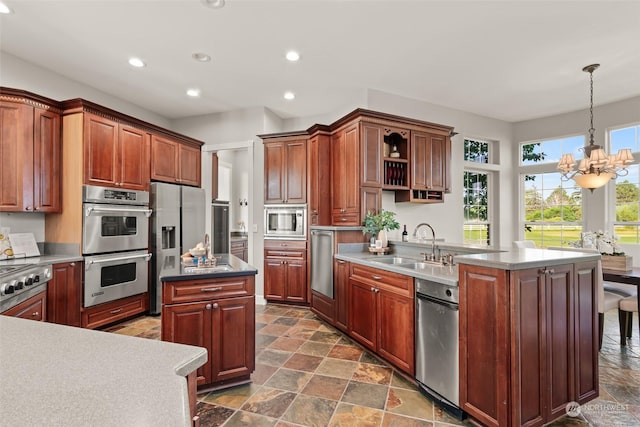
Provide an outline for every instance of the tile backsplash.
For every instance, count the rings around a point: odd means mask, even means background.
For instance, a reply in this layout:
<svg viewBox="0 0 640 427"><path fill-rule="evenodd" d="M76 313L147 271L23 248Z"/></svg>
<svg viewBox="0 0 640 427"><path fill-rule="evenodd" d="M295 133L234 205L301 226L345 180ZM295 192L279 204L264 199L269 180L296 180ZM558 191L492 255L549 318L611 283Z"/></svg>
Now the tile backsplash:
<svg viewBox="0 0 640 427"><path fill-rule="evenodd" d="M34 234L36 242L43 242L45 238L45 213L23 213L19 212L15 213L4 212L0 212L0 228L10 228L10 233L25 233L29 232Z"/></svg>

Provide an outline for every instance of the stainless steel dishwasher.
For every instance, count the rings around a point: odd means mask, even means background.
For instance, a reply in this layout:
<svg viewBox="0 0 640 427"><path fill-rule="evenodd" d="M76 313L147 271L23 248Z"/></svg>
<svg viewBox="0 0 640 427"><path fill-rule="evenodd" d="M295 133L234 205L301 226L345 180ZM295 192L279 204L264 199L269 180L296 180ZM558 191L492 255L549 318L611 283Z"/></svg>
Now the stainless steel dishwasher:
<svg viewBox="0 0 640 427"><path fill-rule="evenodd" d="M459 322L458 299L458 287L424 280L416 278L416 378L419 384L419 390L437 402L453 415L460 419L464 418L464 413L459 406L459 356L458 333Z"/></svg>
<svg viewBox="0 0 640 427"><path fill-rule="evenodd" d="M311 289L332 299L334 298L333 277L334 238L334 231L328 230L317 230L313 229L311 233Z"/></svg>

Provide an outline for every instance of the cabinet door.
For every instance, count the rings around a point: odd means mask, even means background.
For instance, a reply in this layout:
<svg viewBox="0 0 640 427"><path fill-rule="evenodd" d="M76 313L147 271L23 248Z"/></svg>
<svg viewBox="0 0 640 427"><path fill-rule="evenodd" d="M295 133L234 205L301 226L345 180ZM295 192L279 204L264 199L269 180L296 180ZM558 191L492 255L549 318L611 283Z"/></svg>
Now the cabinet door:
<svg viewBox="0 0 640 427"><path fill-rule="evenodd" d="M61 163L60 114L35 107L34 112L33 164L33 209L42 212L59 212L61 208L60 183Z"/></svg>
<svg viewBox="0 0 640 427"><path fill-rule="evenodd" d="M297 203L299 204L306 203L307 199L306 191L307 181L306 183L307 175L306 165L307 159L307 149L306 140L289 141L286 145L286 168L283 174L286 178L284 203Z"/></svg>
<svg viewBox="0 0 640 427"><path fill-rule="evenodd" d="M56 323L70 326L81 327L82 293L82 264L78 262L55 264L53 267L53 277L47 284L47 322Z"/></svg>
<svg viewBox="0 0 640 427"><path fill-rule="evenodd" d="M376 293L373 287L357 279L349 278L349 334L362 344L370 349L375 351L377 347L377 325Z"/></svg>
<svg viewBox="0 0 640 427"><path fill-rule="evenodd" d="M574 351L575 369L575 395L573 399L581 405L599 394L598 353L598 340L599 342L597 295L598 285L596 263L592 262L576 263L574 276L575 278L573 287L575 307L575 335L574 339L575 345Z"/></svg>
<svg viewBox="0 0 640 427"><path fill-rule="evenodd" d="M1 314L3 315L38 321L45 321L46 317L46 293L44 291L22 302L8 310Z"/></svg>
<svg viewBox="0 0 640 427"><path fill-rule="evenodd" d="M206 348L208 353L207 358L207 362L197 370L197 384L199 385L211 383L212 361L212 357L214 350L219 352L220 348L212 349L212 304L208 302L198 302L196 303L191 303L168 305L163 305L161 320L162 324L162 340L178 343L197 346Z"/></svg>
<svg viewBox="0 0 640 427"><path fill-rule="evenodd" d="M265 174L264 203L283 203L285 198L285 179L283 174L285 166L285 146L284 142L271 142L265 144L264 148L265 170Z"/></svg>
<svg viewBox="0 0 640 427"><path fill-rule="evenodd" d="M306 261L302 261L286 260L286 289L285 300L295 302L307 302L307 274Z"/></svg>
<svg viewBox="0 0 640 427"><path fill-rule="evenodd" d="M0 183L0 211L23 211L27 207L32 206L33 190L33 146L32 142L33 136L33 108L29 106L18 103L2 101L0 105L0 166Z"/></svg>
<svg viewBox="0 0 640 427"><path fill-rule="evenodd" d="M129 189L136 190L148 191L150 183L150 149L149 134L141 130L125 125L120 125L119 132L119 159L120 163L119 180L119 186Z"/></svg>
<svg viewBox="0 0 640 427"><path fill-rule="evenodd" d="M361 176L360 185L372 187L382 187L382 176L383 136L383 126L366 123L361 123L361 150L360 154L361 162Z"/></svg>
<svg viewBox="0 0 640 427"><path fill-rule="evenodd" d="M377 314L379 335L378 336L378 353L410 375L415 374L414 329L414 321L415 311L413 298L395 294L380 288L377 294Z"/></svg>
<svg viewBox="0 0 640 427"><path fill-rule="evenodd" d="M361 207L362 205L361 217L364 218L368 212L379 213L381 209L382 203L382 189L378 187L361 187Z"/></svg>
<svg viewBox="0 0 640 427"><path fill-rule="evenodd" d="M286 270L286 265L284 264L284 260L278 259L265 259L264 294L265 299L270 300L284 300L285 296Z"/></svg>
<svg viewBox="0 0 640 427"><path fill-rule="evenodd" d="M334 260L334 290L335 308L336 312L335 317L336 326L344 330L348 330L349 302L349 263L342 260Z"/></svg>
<svg viewBox="0 0 640 427"><path fill-rule="evenodd" d="M178 178L178 144L174 141L155 135L151 135L151 179L173 183L177 182Z"/></svg>
<svg viewBox="0 0 640 427"><path fill-rule="evenodd" d="M179 171L178 182L181 184L190 185L200 187L201 179L201 154L200 149L182 144L178 144L179 164Z"/></svg>
<svg viewBox="0 0 640 427"><path fill-rule="evenodd" d="M213 337L212 346L208 348L210 352L211 368L211 381L215 382L252 374L254 369L255 359L255 296L219 300L212 303L212 327Z"/></svg>
<svg viewBox="0 0 640 427"><path fill-rule="evenodd" d="M447 189L446 176L446 167L445 163L447 156L446 144L447 140L445 136L416 131L412 131L411 155L411 188L414 189L444 191Z"/></svg>
<svg viewBox="0 0 640 427"><path fill-rule="evenodd" d="M357 124L334 135L332 139L332 223L336 225L360 225L361 221L359 206L360 195L359 174L359 150L358 129Z"/></svg>
<svg viewBox="0 0 640 427"><path fill-rule="evenodd" d="M89 184L103 186L115 186L119 179L118 152L118 123L114 121L87 113L85 113L84 124L84 183Z"/></svg>

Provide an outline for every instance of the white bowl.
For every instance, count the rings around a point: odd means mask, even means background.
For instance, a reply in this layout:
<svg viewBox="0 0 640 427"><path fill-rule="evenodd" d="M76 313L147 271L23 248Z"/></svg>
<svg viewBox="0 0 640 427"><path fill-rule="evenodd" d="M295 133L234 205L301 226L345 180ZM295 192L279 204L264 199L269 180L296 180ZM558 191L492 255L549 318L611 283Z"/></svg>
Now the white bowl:
<svg viewBox="0 0 640 427"><path fill-rule="evenodd" d="M189 249L189 253L193 256L196 257L200 257L205 255L206 253L206 249L200 249L192 248L194 249Z"/></svg>

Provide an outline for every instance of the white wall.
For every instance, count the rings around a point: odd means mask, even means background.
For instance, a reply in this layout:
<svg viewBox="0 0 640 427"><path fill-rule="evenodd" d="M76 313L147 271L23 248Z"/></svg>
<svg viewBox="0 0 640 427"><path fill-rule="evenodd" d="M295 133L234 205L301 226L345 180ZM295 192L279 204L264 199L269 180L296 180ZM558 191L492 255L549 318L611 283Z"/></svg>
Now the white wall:
<svg viewBox="0 0 640 427"><path fill-rule="evenodd" d="M555 116L520 122L513 124L514 136L514 148L513 161L516 165L518 161L518 143L541 139L545 139L577 134L588 134L589 122L589 109L579 111ZM626 100L594 107L594 115L595 139L597 144L606 146L605 138L608 129L627 125L640 123L640 96ZM612 203L607 203L609 195L615 191L615 183L609 183L604 187L591 193L587 190L583 190L584 230L612 230L612 223L615 219L615 211ZM625 252L634 256L634 265L640 265L640 245L623 245Z"/></svg>

